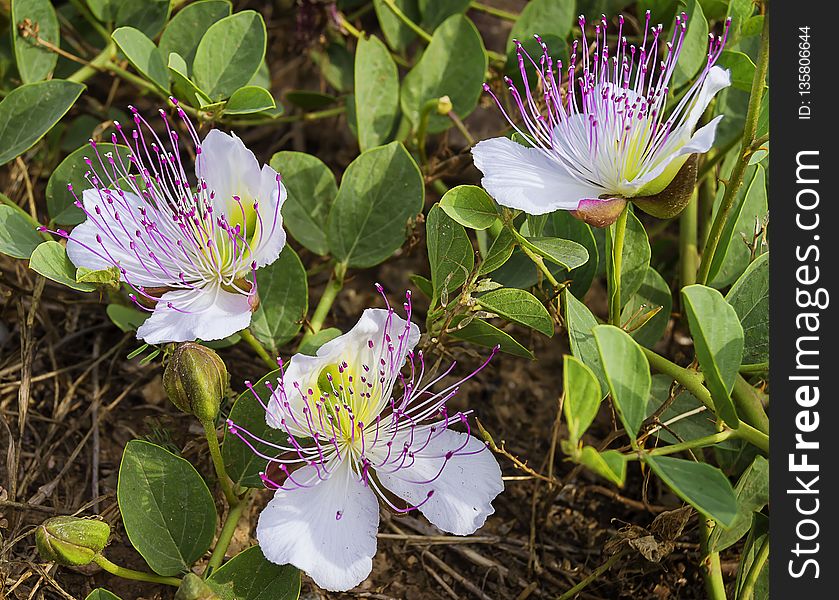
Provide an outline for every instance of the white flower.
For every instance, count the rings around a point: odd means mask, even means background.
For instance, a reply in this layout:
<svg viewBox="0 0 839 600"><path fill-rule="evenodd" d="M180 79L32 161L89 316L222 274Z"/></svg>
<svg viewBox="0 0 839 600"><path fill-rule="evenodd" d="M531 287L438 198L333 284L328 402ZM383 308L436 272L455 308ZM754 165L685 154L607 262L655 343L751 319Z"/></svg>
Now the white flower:
<svg viewBox="0 0 839 600"><path fill-rule="evenodd" d="M470 434L466 413L448 414L445 403L458 391L459 382L434 393L429 389L452 370L428 382L423 382L425 366L421 352L412 352L420 337L418 327L410 322L410 293L405 305L408 320L403 320L390 309L367 309L352 330L322 346L315 356L295 355L274 387L265 411L268 425L287 432L287 444L271 445L278 457L260 453L255 446L268 443L228 421L229 429L268 461L272 476L262 473L264 484L277 491L259 518L256 535L265 558L279 564L291 563L304 571L322 588L339 592L354 587L369 575L376 546L380 500L399 513L417 508L437 527L452 534L467 535L477 530L494 511L491 502L504 488L498 463L483 442ZM452 424L465 426L466 433L449 429ZM404 505L395 505L396 498L406 501Z"/></svg>
<svg viewBox="0 0 839 600"><path fill-rule="evenodd" d="M177 111L188 131L196 154L195 185L191 185L182 160L178 135L163 110L159 110L167 133L159 136L137 110L130 106L136 128L128 134L118 122L111 141L129 146L132 152L127 161L112 153L100 153L92 140L93 159L85 159L90 169L86 176L91 186L75 204L85 212L87 219L68 234L61 230L54 232L67 238L67 254L75 266L98 270L117 266L121 279L135 290L131 297L140 307L153 312L137 331L137 337L151 343L222 339L247 327L257 303L255 270L276 261L286 241L280 211L287 194L277 172L267 165L262 167L238 137L212 129L202 142L179 105Z"/></svg>
<svg viewBox="0 0 839 600"><path fill-rule="evenodd" d="M514 129L532 145L528 148L504 137L485 140L473 147L474 163L483 174L482 185L502 205L537 215L559 210L602 211L620 213L601 205L607 202L622 210L627 198L655 196L667 187L691 155L710 150L721 115L694 132L701 116L716 93L730 84L730 73L715 65L725 44L730 22L719 39L711 35L706 64L696 80L670 111L665 106L687 28L687 15L679 14L671 40L664 41L661 25L651 28L649 10L640 47L626 43L621 15L614 57L610 52L605 15L595 27L595 40L585 38L585 20L581 15L582 43L574 42L564 84L562 61L553 62L544 43L535 35L544 51L537 64L516 41L519 66L525 87L524 97L508 78L504 78L523 122L522 128L509 117L488 85L484 85ZM532 92L525 65L535 67L538 79Z"/></svg>

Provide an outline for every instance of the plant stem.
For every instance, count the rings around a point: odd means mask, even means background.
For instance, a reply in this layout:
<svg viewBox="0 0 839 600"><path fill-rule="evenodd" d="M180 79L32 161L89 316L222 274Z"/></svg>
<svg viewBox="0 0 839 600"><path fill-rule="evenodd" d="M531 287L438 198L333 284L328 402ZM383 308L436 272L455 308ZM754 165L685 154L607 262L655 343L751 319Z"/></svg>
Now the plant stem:
<svg viewBox="0 0 839 600"><path fill-rule="evenodd" d="M519 16L518 14L512 12L486 5L476 1L472 1L470 4L470 8L481 11L504 20L514 22L518 20Z"/></svg>
<svg viewBox="0 0 839 600"><path fill-rule="evenodd" d="M698 229L698 206L699 200L697 194L694 194L687 206L680 216L679 233L680 250L679 254L681 283L682 287L695 284L698 264L698 247L697 243Z"/></svg>
<svg viewBox="0 0 839 600"><path fill-rule="evenodd" d="M391 11L398 18L408 27L413 31L423 40L427 43L431 43L432 36L414 22L395 4L394 0L383 0L383 1Z"/></svg>
<svg viewBox="0 0 839 600"><path fill-rule="evenodd" d="M181 583L181 579L176 577L171 577L161 576L153 573L138 571L119 566L113 563L100 554L97 554L92 561L111 574L127 579L152 583L156 583L179 587Z"/></svg>
<svg viewBox="0 0 839 600"><path fill-rule="evenodd" d="M421 107L420 116L420 122L417 131L417 146L419 151L421 163L423 167L427 164L426 146L427 130L431 112L436 111L439 105L439 99L435 98L426 101Z"/></svg>
<svg viewBox="0 0 839 600"><path fill-rule="evenodd" d="M104 70L104 66L111 58L114 54L116 49L115 43L111 42L96 56L83 66L66 78L67 80L82 83L91 77Z"/></svg>
<svg viewBox="0 0 839 600"><path fill-rule="evenodd" d="M765 14L758 59L751 87L751 93L747 111L739 158L726 185L726 189L719 209L711 227L707 241L703 250L698 282L704 285L708 281L711 267L715 253L720 242L723 230L742 184L751 153L751 148L754 141L760 114L760 108L764 90L764 83L768 68L769 44L769 15Z"/></svg>
<svg viewBox="0 0 839 600"><path fill-rule="evenodd" d="M276 359L271 357L271 356L265 348L258 340L248 328L247 328L239 332L242 339L251 346L251 347L269 368L276 369L277 365Z"/></svg>
<svg viewBox="0 0 839 600"><path fill-rule="evenodd" d="M739 373L744 375L761 374L769 372L769 362L767 362L752 364L745 364L741 365L739 369Z"/></svg>
<svg viewBox="0 0 839 600"><path fill-rule="evenodd" d="M530 242L516 230L511 223L508 227L518 242L521 249L537 267L544 276L551 284L555 288L559 288L560 284L545 263L543 257L535 252Z"/></svg>
<svg viewBox="0 0 839 600"><path fill-rule="evenodd" d="M721 432L684 442L658 447L644 453L651 456L662 456L676 453L696 448L700 448L714 445L733 437L737 437L737 433L735 430L727 429ZM627 456L628 459L632 459L632 456Z"/></svg>
<svg viewBox="0 0 839 600"><path fill-rule="evenodd" d="M558 600L569 600L575 597L578 593L584 589L612 567L625 553L624 550L613 555L605 562L594 570L591 574L578 584L560 596L559 596Z"/></svg>
<svg viewBox="0 0 839 600"><path fill-rule="evenodd" d="M609 322L613 325L620 327L621 315L621 293L620 286L621 282L622 258L628 214L628 203L627 203L614 225L610 247L611 251L609 264L610 270L608 279L609 285Z"/></svg>
<svg viewBox="0 0 839 600"><path fill-rule="evenodd" d="M301 338L300 346L305 341L320 331L338 294L342 290L347 267L345 263L336 263L333 273L316 307L309 324L310 330Z"/></svg>
<svg viewBox="0 0 839 600"><path fill-rule="evenodd" d="M236 505L231 506L208 563L204 574L205 578L209 576L216 569L221 566L223 560L239 521L245 509L249 504L252 493L249 489Z"/></svg>
<svg viewBox="0 0 839 600"><path fill-rule="evenodd" d="M240 502L233 490L231 481L226 472L218 441L217 433L214 424L210 421L202 422L216 474L227 501L230 506L234 506Z"/></svg>
<svg viewBox="0 0 839 600"><path fill-rule="evenodd" d="M719 553L710 551L708 546L711 534L713 530L713 520L706 520L702 523L701 532L701 538L703 553L704 557L701 564L708 600L727 600L721 567Z"/></svg>
<svg viewBox="0 0 839 600"><path fill-rule="evenodd" d="M449 111L448 116L451 119L455 126L465 138L470 147L474 146L476 142L474 138L468 130L463 122L457 114L453 111Z"/></svg>
<svg viewBox="0 0 839 600"><path fill-rule="evenodd" d="M751 385L738 373L735 378L734 386L732 392L732 397L738 414L747 422L763 433L769 434L769 419L764 409L762 401L756 394Z"/></svg>
<svg viewBox="0 0 839 600"><path fill-rule="evenodd" d="M769 536L767 535L760 547L749 569L738 596L738 600L753 600L754 596L754 589L758 578L769 556Z"/></svg>
<svg viewBox="0 0 839 600"><path fill-rule="evenodd" d="M716 411L709 391L703 384L703 377L700 373L679 366L649 349L642 346L641 348L652 367L658 371L671 377L677 381L711 411ZM738 437L756 446L769 455L769 436L742 420L740 426L734 430Z"/></svg>

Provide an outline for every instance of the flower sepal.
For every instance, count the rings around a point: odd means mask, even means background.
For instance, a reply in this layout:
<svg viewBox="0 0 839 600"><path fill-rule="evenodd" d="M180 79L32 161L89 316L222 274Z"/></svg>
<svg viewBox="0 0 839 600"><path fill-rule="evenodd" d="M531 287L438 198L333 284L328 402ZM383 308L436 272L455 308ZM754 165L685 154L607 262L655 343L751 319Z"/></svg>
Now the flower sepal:
<svg viewBox="0 0 839 600"><path fill-rule="evenodd" d="M58 516L46 520L37 528L35 534L36 546L42 558L64 566L83 566L92 562L98 553L102 551L107 543L110 533L110 526L106 522L99 520L65 516Z"/></svg>
<svg viewBox="0 0 839 600"><path fill-rule="evenodd" d="M667 187L655 195L633 197L631 201L649 215L662 219L669 219L679 215L686 207L690 201L696 183L697 175L698 154L692 154L687 160Z"/></svg>
<svg viewBox="0 0 839 600"><path fill-rule="evenodd" d="M183 579L181 584L176 593L174 599L177 600L219 600L219 596L197 575L193 573L188 573Z"/></svg>
<svg viewBox="0 0 839 600"><path fill-rule="evenodd" d="M627 205L627 199L620 197L605 197L607 198L589 199L585 199L581 200L576 210L569 211L574 217L594 227L603 228L612 225L618 218Z"/></svg>

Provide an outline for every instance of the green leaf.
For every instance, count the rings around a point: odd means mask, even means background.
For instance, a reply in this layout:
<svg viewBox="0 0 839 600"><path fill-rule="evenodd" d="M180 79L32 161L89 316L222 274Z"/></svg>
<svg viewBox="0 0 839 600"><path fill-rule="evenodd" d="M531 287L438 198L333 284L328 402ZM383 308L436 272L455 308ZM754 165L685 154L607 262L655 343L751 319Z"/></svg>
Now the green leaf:
<svg viewBox="0 0 839 600"><path fill-rule="evenodd" d="M465 227L477 230L485 230L498 220L499 214L496 205L489 195L480 187L469 185L461 185L448 190L440 200L440 205L447 215Z"/></svg>
<svg viewBox="0 0 839 600"><path fill-rule="evenodd" d="M286 245L277 260L272 264L262 268L257 273L257 279L260 303L252 318L251 328L255 336L262 342L275 350L296 336L300 330L308 309L308 289L306 271L298 256L290 246Z"/></svg>
<svg viewBox="0 0 839 600"><path fill-rule="evenodd" d="M747 574L751 569L757 554L764 542L768 543L769 531L769 517L760 513L755 513L753 524L743 548L737 574L735 592L737 598L743 598L741 591ZM769 600L769 588L770 582L769 571L770 561L766 560L758 575L754 588L753 600Z"/></svg>
<svg viewBox="0 0 839 600"><path fill-rule="evenodd" d="M121 600L119 597L107 590L102 588L97 588L90 593L86 596L85 600Z"/></svg>
<svg viewBox="0 0 839 600"><path fill-rule="evenodd" d="M430 210L426 219L426 232L428 252L434 297L439 297L444 291L447 296L452 296L468 279L474 267L474 250L466 232L462 226L448 216L441 208L439 204L435 204Z"/></svg>
<svg viewBox="0 0 839 600"><path fill-rule="evenodd" d="M11 206L3 204L0 208L0 253L19 259L29 259L33 252L40 243L44 241L37 231L31 219L21 211Z"/></svg>
<svg viewBox="0 0 839 600"><path fill-rule="evenodd" d="M321 110L334 104L338 101L337 97L331 94L318 92L309 90L290 90L285 93L286 100L292 104L306 110Z"/></svg>
<svg viewBox="0 0 839 600"><path fill-rule="evenodd" d="M48 132L72 106L85 88L83 84L55 79L47 81L23 85L11 91L0 103L0 165L7 163L30 148Z"/></svg>
<svg viewBox="0 0 839 600"><path fill-rule="evenodd" d="M86 267L78 267L76 274L76 279L77 283L89 283L101 287L109 288L115 291L119 289L120 285L120 272L118 267L113 266L102 269L90 269Z"/></svg>
<svg viewBox="0 0 839 600"><path fill-rule="evenodd" d="M389 140L395 127L399 109L399 79L396 65L387 48L375 35L368 38L359 40L356 52L354 69L356 114L359 145L362 151L384 144Z"/></svg>
<svg viewBox="0 0 839 600"><path fill-rule="evenodd" d="M554 325L553 320L545 307L537 298L527 291L513 288L502 288L483 294L475 300L483 308L513 322L526 326L551 338L554 332Z"/></svg>
<svg viewBox="0 0 839 600"><path fill-rule="evenodd" d="M164 61L163 55L153 42L140 31L131 27L122 27L112 32L112 37L126 57L138 72L165 92L169 92L169 72L167 66L168 60Z"/></svg>
<svg viewBox="0 0 839 600"><path fill-rule="evenodd" d="M258 474L266 469L267 461L256 455L237 435L225 430L222 446L222 455L228 474L234 483L243 487L263 488L264 484ZM252 391L247 390L238 397L231 410L228 419L242 431L247 431L267 442L281 444L287 443L287 434L281 430L268 427L265 410ZM278 369L269 373L253 384L252 388L266 406L271 398L271 392L266 385L266 383L276 384L281 374ZM247 440L265 454L272 455L277 451L269 446L256 442L248 437Z"/></svg>
<svg viewBox="0 0 839 600"><path fill-rule="evenodd" d="M623 329L610 325L597 325L593 330L609 389L618 414L630 437L634 438L638 433L646 417L651 385L651 378L648 361L637 343Z"/></svg>
<svg viewBox="0 0 839 600"><path fill-rule="evenodd" d="M230 15L232 10L231 3L227 0L203 0L185 6L169 21L161 36L159 44L161 54L165 59L173 52L181 56L187 65L187 70L183 74L187 76L191 74L191 69L197 48L204 33L216 22Z"/></svg>
<svg viewBox="0 0 839 600"><path fill-rule="evenodd" d="M318 349L324 344L341 335L342 335L342 330L333 327L324 329L314 334L302 341L297 351L300 354L312 356L316 355Z"/></svg>
<svg viewBox="0 0 839 600"><path fill-rule="evenodd" d="M537 253L551 261L563 267L568 270L572 270L583 265L587 262L589 257L588 252L584 246L573 241L550 237L528 237L527 241Z"/></svg>
<svg viewBox="0 0 839 600"><path fill-rule="evenodd" d="M387 42L394 50L402 52L417 35L387 6L383 0L373 0L373 4L376 15ZM410 19L415 23L419 21L420 15L417 0L394 0L394 4Z"/></svg>
<svg viewBox="0 0 839 600"><path fill-rule="evenodd" d="M14 55L21 81L26 84L41 81L47 78L56 66L58 55L37 43L32 35L36 30L38 38L56 47L59 46L60 33L57 16L50 0L12 0L10 8L10 24L12 32ZM22 34L21 27L26 21L29 25L26 37Z"/></svg>
<svg viewBox="0 0 839 600"><path fill-rule="evenodd" d="M482 38L472 22L464 15L454 15L446 20L434 33L431 41L420 59L403 80L401 99L402 112L413 122L415 128L419 126L422 107L429 100L447 96L451 99L454 112L463 119L472 112L476 106L481 93L487 67L487 57ZM450 127L453 121L433 110L429 117L427 133L438 133Z"/></svg>
<svg viewBox="0 0 839 600"><path fill-rule="evenodd" d="M536 34L543 36L551 35L564 40L569 33L577 15L573 2L558 2L554 0L530 0L513 26L507 41L507 50L509 51L515 48L513 40L517 39L522 42L532 38Z"/></svg>
<svg viewBox="0 0 839 600"><path fill-rule="evenodd" d="M478 318L474 318L461 328L457 327L465 320L461 315L452 320L452 327L456 329L448 333L451 337L490 348L498 345L501 351L520 357L534 359L533 353L523 346L510 335L491 324Z"/></svg>
<svg viewBox="0 0 839 600"><path fill-rule="evenodd" d="M673 75L673 84L674 88L690 82L700 69L705 66L707 60L708 46L708 35L709 31L708 24L699 0L687 0L684 10L689 19L678 60Z"/></svg>
<svg viewBox="0 0 839 600"><path fill-rule="evenodd" d="M691 285L682 289L683 308L686 313L691 334L694 339L695 352L712 397L717 415L722 418L729 427L736 429L740 422L730 396L741 362L744 344L743 329L735 309L727 302L717 290L699 285Z"/></svg>
<svg viewBox="0 0 839 600"><path fill-rule="evenodd" d="M212 573L205 583L223 600L297 600L300 594L301 582L300 571L291 565L277 565L265 559L259 546L253 546L238 554Z"/></svg>
<svg viewBox="0 0 839 600"><path fill-rule="evenodd" d="M130 26L141 31L147 36L152 39L156 38L163 28L168 19L170 7L170 0L88 0L94 13L102 22L114 21L116 27ZM106 16L100 16L93 5L104 5L108 7Z"/></svg>
<svg viewBox="0 0 839 600"><path fill-rule="evenodd" d="M136 331L139 327L151 314L132 307L116 304L109 304L106 309L106 313L110 319L118 328L124 332L129 332Z"/></svg>
<svg viewBox="0 0 839 600"><path fill-rule="evenodd" d="M657 343L664 333L670 320L672 305L672 298L669 286L662 276L653 267L648 267L641 285L624 306L621 315L622 322L632 327L630 334L639 344L650 348ZM651 317L646 317L654 309L659 309L657 313Z"/></svg>
<svg viewBox="0 0 839 600"><path fill-rule="evenodd" d="M627 225L624 244L621 278L621 306L625 305L640 287L646 277L650 263L651 251L648 237L643 225L631 210L627 216Z"/></svg>
<svg viewBox="0 0 839 600"><path fill-rule="evenodd" d="M204 480L189 462L161 447L143 440L130 440L125 448L120 466L117 488L117 497L125 529L132 544L156 573L167 577L188 571L192 564L206 552L213 540L217 519L214 500Z"/></svg>
<svg viewBox="0 0 839 600"><path fill-rule="evenodd" d="M503 228L490 247L479 269L479 275L485 275L492 272L504 265L511 256L515 247L515 239L512 233L507 228Z"/></svg>
<svg viewBox="0 0 839 600"><path fill-rule="evenodd" d="M601 385L601 394L605 394L608 388L600 355L593 331L598 324L597 320L585 305L579 300L566 288L562 293L566 325L568 330L570 347L573 355L593 370Z"/></svg>
<svg viewBox="0 0 839 600"><path fill-rule="evenodd" d="M751 529L754 513L762 510L769 503L769 461L762 456L758 455L742 475L735 487L738 508L736 517L732 524L726 529L715 528L709 539L709 547L711 551L718 552L724 550L739 541Z"/></svg>
<svg viewBox="0 0 839 600"><path fill-rule="evenodd" d="M90 292L96 289L95 285L87 283L81 283L76 281L76 267L70 260L63 245L55 241L46 241L37 246L31 254L29 267L34 271L49 279L76 290Z"/></svg>
<svg viewBox="0 0 839 600"><path fill-rule="evenodd" d="M652 377L652 385L650 403L648 407L648 417L659 410L665 402L669 404L658 416L658 421L669 424L667 428L658 430L655 434L660 440L669 444L673 444L686 440L696 439L717 433L716 421L712 412L705 409L703 404L690 393L682 389L671 402L670 393L673 379L667 375L657 374ZM719 445L726 445L726 441Z"/></svg>
<svg viewBox="0 0 839 600"><path fill-rule="evenodd" d="M372 267L385 260L405 242L408 220L418 214L422 209L424 198L424 183L419 169L411 156L399 142L392 143L363 152L346 168L336 199L329 213L327 235L330 247L335 258L351 267Z"/></svg>
<svg viewBox="0 0 839 600"><path fill-rule="evenodd" d="M262 87L254 86L246 86L240 88L233 93L225 105L224 114L249 114L272 109L276 107L276 103L270 92Z"/></svg>
<svg viewBox="0 0 839 600"><path fill-rule="evenodd" d="M575 460L606 479L621 487L624 485L626 474L626 459L623 454L615 450L607 450L603 452L599 452L593 447L589 446L585 446Z"/></svg>
<svg viewBox="0 0 839 600"><path fill-rule="evenodd" d="M329 249L326 232L327 219L332 205L338 193L338 188L333 173L321 160L314 156L302 152L284 151L274 154L269 165L279 173L288 192L288 196L282 208L282 214L285 226L293 237L307 249L319 255L328 254Z"/></svg>
<svg viewBox="0 0 839 600"><path fill-rule="evenodd" d="M730 50L725 50L721 54L717 64L722 67L729 69L730 73L732 86L747 92L750 92L756 66L749 56L741 52Z"/></svg>
<svg viewBox="0 0 839 600"><path fill-rule="evenodd" d="M455 14L462 14L469 8L470 0L447 0L443 3L438 0L419 0L419 11L421 15L421 19L420 23L421 27L427 31L433 31L443 22L449 17Z"/></svg>
<svg viewBox="0 0 839 600"><path fill-rule="evenodd" d="M45 191L48 214L52 221L61 225L75 225L85 220L84 212L73 204L77 198L81 202L83 190L93 188L85 175L91 168L86 164L85 159L90 158L94 165L98 164L96 152L106 161L105 157L106 153L113 153L115 161L128 165L131 149L123 145L115 145L111 143L102 142L97 144L95 151L88 143L77 149L67 156L51 173ZM72 185L72 191L68 190L68 185Z"/></svg>
<svg viewBox="0 0 839 600"><path fill-rule="evenodd" d="M563 412L569 432L569 443L576 445L593 421L599 409L602 397L599 381L593 371L580 360L572 356L566 355L563 360Z"/></svg>
<svg viewBox="0 0 839 600"><path fill-rule="evenodd" d="M585 264L576 268L570 273L561 269L556 270L554 274L558 280L572 279L571 291L578 298L582 298L589 288L597 272L599 259L597 245L591 227L584 222L573 217L568 211L558 210L548 215L541 233L544 236L559 238L576 242L584 247L588 254L588 259Z"/></svg>
<svg viewBox="0 0 839 600"><path fill-rule="evenodd" d="M743 364L755 364L769 361L769 253L764 253L752 262L743 274L731 288L726 296L727 302L733 307L739 318L744 334L744 348L742 360Z"/></svg>
<svg viewBox="0 0 839 600"><path fill-rule="evenodd" d="M731 526L737 515L737 501L731 483L720 470L706 463L701 463L665 456L653 456L645 454L643 460L676 494L703 514L713 519L725 527Z"/></svg>
<svg viewBox="0 0 839 600"><path fill-rule="evenodd" d="M418 274L414 274L409 277L409 279L414 286L429 299L433 297L433 286L432 281Z"/></svg>
<svg viewBox="0 0 839 600"><path fill-rule="evenodd" d="M167 67L172 83L172 89L179 102L184 102L190 106L199 107L207 106L213 104L212 100L201 90L197 86L187 75L188 70L188 66L184 59L178 53L169 53Z"/></svg>
<svg viewBox="0 0 839 600"><path fill-rule="evenodd" d="M252 10L245 10L224 18L211 25L201 39L196 50L193 68L194 79L200 89L204 90L212 100L219 101L229 97L239 88L247 84L259 68L265 55L267 35L264 20L260 14Z"/></svg>
<svg viewBox="0 0 839 600"><path fill-rule="evenodd" d="M354 84L354 58L344 45L333 41L326 48L325 52L313 51L311 55L312 59L319 67L324 77L331 86L340 92L351 92Z"/></svg>

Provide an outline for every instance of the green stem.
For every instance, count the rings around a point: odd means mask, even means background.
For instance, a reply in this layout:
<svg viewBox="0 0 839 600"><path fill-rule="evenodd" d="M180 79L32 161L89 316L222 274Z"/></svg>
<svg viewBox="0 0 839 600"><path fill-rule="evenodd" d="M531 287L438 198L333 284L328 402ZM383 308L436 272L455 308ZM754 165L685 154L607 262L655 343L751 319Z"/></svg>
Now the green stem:
<svg viewBox="0 0 839 600"><path fill-rule="evenodd" d="M212 574L213 571L221 566L230 543L235 532L239 521L244 511L248 506L252 494L252 490L248 490L245 495L241 498L237 504L231 506L208 563L204 574L205 578Z"/></svg>
<svg viewBox="0 0 839 600"><path fill-rule="evenodd" d="M470 4L470 8L481 11L504 20L514 22L518 20L519 16L518 14L512 12L486 5L476 1L472 1Z"/></svg>
<svg viewBox="0 0 839 600"><path fill-rule="evenodd" d="M451 119L455 126L465 138L470 147L474 146L476 144L476 140L474 138L468 130L463 122L457 114L453 111L449 111L448 116Z"/></svg>
<svg viewBox="0 0 839 600"><path fill-rule="evenodd" d="M431 112L436 111L439 105L439 99L435 98L426 101L421 107L420 118L420 122L417 131L417 144L420 156L422 167L427 164L426 146L427 130Z"/></svg>
<svg viewBox="0 0 839 600"><path fill-rule="evenodd" d="M715 445L733 437L737 437L737 430L727 429L721 432L684 442L658 447L642 454L653 456L661 456L678 453L683 451ZM635 456L629 454L626 458L630 460L641 458L641 455Z"/></svg>
<svg viewBox="0 0 839 600"><path fill-rule="evenodd" d="M582 581L566 592L559 597L558 600L569 600L575 597L580 592L606 572L625 554L625 551L621 551L611 556L608 560L598 567L588 576Z"/></svg>
<svg viewBox="0 0 839 600"><path fill-rule="evenodd" d="M305 334L301 340L300 345L305 341L321 330L326 319L333 304L343 287L347 267L345 263L336 263L333 273L316 307L309 324L309 331Z"/></svg>
<svg viewBox="0 0 839 600"><path fill-rule="evenodd" d="M765 434L769 434L769 419L764 409L763 404L759 396L755 392L754 388L739 374L736 375L732 393L732 397L738 414L741 418L754 427Z"/></svg>
<svg viewBox="0 0 839 600"><path fill-rule="evenodd" d="M739 593L738 600L753 600L754 596L754 589L758 578L769 556L769 536L767 535L761 545L750 567Z"/></svg>
<svg viewBox="0 0 839 600"><path fill-rule="evenodd" d="M408 27L413 31L423 40L427 43L431 43L432 36L414 22L395 4L394 0L383 0L383 1L393 13L399 19Z"/></svg>
<svg viewBox="0 0 839 600"><path fill-rule="evenodd" d="M720 561L719 552L710 552L709 547L710 536L713 529L713 521L709 520L705 520L702 525L701 530L701 538L703 553L704 557L701 564L708 600L725 600L727 599Z"/></svg>
<svg viewBox="0 0 839 600"><path fill-rule="evenodd" d="M754 141L760 114L760 108L764 90L764 83L768 68L769 46L769 15L765 14L758 59L753 79L741 146L739 158L726 185L726 189L719 209L711 227L707 241L703 250L698 282L704 285L708 281L711 267L716 251L721 239L723 230L742 184L751 153L751 148Z"/></svg>
<svg viewBox="0 0 839 600"><path fill-rule="evenodd" d="M651 366L658 371L671 377L678 382L710 410L715 411L714 405L709 391L703 384L703 376L698 372L681 367L647 348L641 347ZM738 437L756 446L768 455L769 451L769 436L750 425L745 421L741 421L739 427L734 430Z"/></svg>
<svg viewBox="0 0 839 600"><path fill-rule="evenodd" d="M239 332L241 337L257 354L267 366L273 370L277 368L277 364L276 359L271 356L265 348L258 340L248 328L247 328Z"/></svg>
<svg viewBox="0 0 839 600"><path fill-rule="evenodd" d="M740 366L739 371L740 374L745 375L763 374L769 372L769 361L760 363L752 364L744 364Z"/></svg>
<svg viewBox="0 0 839 600"><path fill-rule="evenodd" d="M202 422L216 474L227 501L230 506L234 506L240 502L233 490L231 481L226 472L218 441L217 433L214 424L209 421Z"/></svg>
<svg viewBox="0 0 839 600"><path fill-rule="evenodd" d="M610 271L608 279L609 287L609 322L613 325L620 327L621 323L621 293L620 289L622 266L622 259L628 214L628 203L627 203L614 225L610 246L611 253L609 265Z"/></svg>
<svg viewBox="0 0 839 600"><path fill-rule="evenodd" d="M535 247L510 224L509 229L517 240L521 249L525 253L554 288L559 288L560 284L553 274L547 266L542 256L535 251Z"/></svg>
<svg viewBox="0 0 839 600"><path fill-rule="evenodd" d="M104 70L104 65L109 62L116 50L115 44L111 42L96 56L86 65L83 66L66 78L67 80L82 83L91 77Z"/></svg>
<svg viewBox="0 0 839 600"><path fill-rule="evenodd" d="M86 3L81 0L70 0L70 3L76 10L108 44L112 43L111 33L97 20L87 7Z"/></svg>
<svg viewBox="0 0 839 600"><path fill-rule="evenodd" d="M695 284L698 265L698 246L697 242L698 230L698 198L695 193L680 217L679 234L680 251L679 256L682 287Z"/></svg>
<svg viewBox="0 0 839 600"><path fill-rule="evenodd" d="M162 584L179 587L181 583L181 579L176 577L168 577L146 572L138 571L119 566L113 563L100 554L97 554L92 561L106 571L121 578L152 583Z"/></svg>

